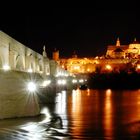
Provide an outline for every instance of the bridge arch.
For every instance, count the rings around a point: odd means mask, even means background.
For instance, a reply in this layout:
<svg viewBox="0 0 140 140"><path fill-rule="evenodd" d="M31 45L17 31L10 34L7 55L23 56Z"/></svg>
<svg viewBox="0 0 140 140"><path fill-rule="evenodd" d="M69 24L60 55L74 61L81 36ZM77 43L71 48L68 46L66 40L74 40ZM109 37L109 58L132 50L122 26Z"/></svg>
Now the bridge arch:
<svg viewBox="0 0 140 140"><path fill-rule="evenodd" d="M24 57L19 55L17 55L16 58L16 69L19 70L24 70Z"/></svg>

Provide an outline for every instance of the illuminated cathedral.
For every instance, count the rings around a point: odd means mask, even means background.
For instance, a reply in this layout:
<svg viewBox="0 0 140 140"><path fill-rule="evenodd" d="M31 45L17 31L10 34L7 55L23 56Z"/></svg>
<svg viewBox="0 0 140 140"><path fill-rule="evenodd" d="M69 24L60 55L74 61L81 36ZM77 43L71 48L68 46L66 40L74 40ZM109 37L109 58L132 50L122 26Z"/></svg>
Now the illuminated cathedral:
<svg viewBox="0 0 140 140"><path fill-rule="evenodd" d="M133 42L128 45L121 45L120 42L119 37L116 42L116 45L109 45L107 48L106 57L109 58L136 58L134 59L140 58L140 44L136 39L136 37Z"/></svg>
<svg viewBox="0 0 140 140"><path fill-rule="evenodd" d="M118 72L123 71L130 72L130 69L140 73L140 44L135 38L133 42L127 45L122 45L120 42L119 38L117 38L116 43L115 45L109 45L107 46L107 50L103 56L99 56L88 58L79 58L75 52L74 53L71 58L65 59L59 59L60 63L59 64L64 68L70 72L75 74L80 73L93 73L99 70L99 68L101 73L115 72L120 73Z"/></svg>

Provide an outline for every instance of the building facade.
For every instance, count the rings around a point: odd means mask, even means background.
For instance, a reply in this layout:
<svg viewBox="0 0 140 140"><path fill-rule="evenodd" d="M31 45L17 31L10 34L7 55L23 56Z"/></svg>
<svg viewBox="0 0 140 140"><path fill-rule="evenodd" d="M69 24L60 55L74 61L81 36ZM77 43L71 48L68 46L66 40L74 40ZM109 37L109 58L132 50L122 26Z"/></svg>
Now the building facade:
<svg viewBox="0 0 140 140"><path fill-rule="evenodd" d="M120 42L119 37L116 42L116 45L109 45L107 48L106 57L109 58L140 58L140 44L136 39L136 37L133 42L127 45L121 45Z"/></svg>
<svg viewBox="0 0 140 140"><path fill-rule="evenodd" d="M128 71L131 69L136 69L134 70L140 71L140 44L135 38L133 42L127 45L121 45L119 38L118 38L115 45L111 45L107 46L107 50L105 55L100 57L99 56L90 58L78 58L78 56L76 54L71 57L72 58L64 59L60 59L60 65L72 73L76 74L81 73L88 73L101 72L103 73L110 72L114 71L112 72Z"/></svg>

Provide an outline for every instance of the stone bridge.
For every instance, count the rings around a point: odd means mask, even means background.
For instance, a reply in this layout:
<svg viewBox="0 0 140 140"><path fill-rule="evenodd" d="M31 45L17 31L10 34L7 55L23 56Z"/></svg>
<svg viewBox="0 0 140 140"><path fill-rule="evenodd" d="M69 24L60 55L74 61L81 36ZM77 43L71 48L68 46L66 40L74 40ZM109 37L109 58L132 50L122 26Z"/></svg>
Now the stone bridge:
<svg viewBox="0 0 140 140"><path fill-rule="evenodd" d="M17 117L32 116L38 115L40 112L37 93L39 88L43 83L50 76L54 76L54 77L59 74L67 75L70 73L69 72L60 67L56 61L48 59L47 56L46 51L44 46L43 49L43 55L40 54L36 52L24 45L14 39L8 35L1 31L0 32L0 119L7 118Z"/></svg>

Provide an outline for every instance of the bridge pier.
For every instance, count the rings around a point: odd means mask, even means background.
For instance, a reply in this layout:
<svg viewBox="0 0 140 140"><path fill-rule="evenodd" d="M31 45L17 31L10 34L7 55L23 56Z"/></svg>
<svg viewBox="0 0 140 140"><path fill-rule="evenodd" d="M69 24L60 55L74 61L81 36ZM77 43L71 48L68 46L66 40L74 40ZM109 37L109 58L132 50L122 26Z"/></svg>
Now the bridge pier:
<svg viewBox="0 0 140 140"><path fill-rule="evenodd" d="M27 73L15 71L0 71L0 119L9 118L21 117L30 116L40 115L40 110L38 102L38 97L36 93L34 92L32 93L27 90L27 82L31 80L31 75L30 75ZM36 76L37 77L39 82L41 81L41 77L40 80L38 75L38 77Z"/></svg>

